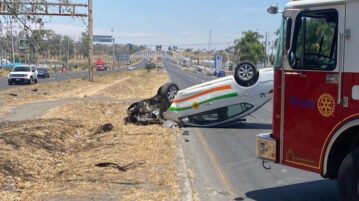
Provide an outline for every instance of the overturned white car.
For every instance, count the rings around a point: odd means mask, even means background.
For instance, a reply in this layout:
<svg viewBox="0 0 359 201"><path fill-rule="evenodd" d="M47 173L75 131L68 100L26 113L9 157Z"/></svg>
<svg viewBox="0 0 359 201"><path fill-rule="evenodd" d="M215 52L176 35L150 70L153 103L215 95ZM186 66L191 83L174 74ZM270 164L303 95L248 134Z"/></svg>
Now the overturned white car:
<svg viewBox="0 0 359 201"><path fill-rule="evenodd" d="M207 127L217 126L217 125L240 120L257 110L272 98L273 90L273 69L265 69L257 70L252 62L242 62L236 67L234 75L229 76L200 84L182 90L178 90L178 86L173 83L168 83L159 88L157 95L152 98L148 99L132 104L128 109L128 117L124 118L126 123L146 124L153 123L159 123L164 120L171 120L176 122L180 125L190 126Z"/></svg>

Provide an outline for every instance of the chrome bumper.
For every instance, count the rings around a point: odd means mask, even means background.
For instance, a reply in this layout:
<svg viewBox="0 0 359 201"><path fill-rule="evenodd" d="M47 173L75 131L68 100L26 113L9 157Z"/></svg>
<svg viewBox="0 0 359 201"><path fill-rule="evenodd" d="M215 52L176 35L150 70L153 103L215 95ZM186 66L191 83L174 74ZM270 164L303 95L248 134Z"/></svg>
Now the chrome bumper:
<svg viewBox="0 0 359 201"><path fill-rule="evenodd" d="M256 155L257 157L265 160L276 161L277 155L277 140L273 139L271 133L266 133L264 134L258 134L256 138Z"/></svg>

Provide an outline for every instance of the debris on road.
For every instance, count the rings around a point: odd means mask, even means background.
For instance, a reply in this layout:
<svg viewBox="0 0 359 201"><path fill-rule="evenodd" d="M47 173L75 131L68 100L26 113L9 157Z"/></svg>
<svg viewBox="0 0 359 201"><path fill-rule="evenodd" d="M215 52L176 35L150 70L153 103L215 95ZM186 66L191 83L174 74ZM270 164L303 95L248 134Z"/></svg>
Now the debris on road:
<svg viewBox="0 0 359 201"><path fill-rule="evenodd" d="M111 123L107 123L102 126L102 131L104 132L108 132L112 130L113 129L113 125Z"/></svg>
<svg viewBox="0 0 359 201"><path fill-rule="evenodd" d="M36 88L31 90L34 92L37 92L39 90Z"/></svg>
<svg viewBox="0 0 359 201"><path fill-rule="evenodd" d="M17 97L19 95L14 93L9 93L10 97L11 96Z"/></svg>
<svg viewBox="0 0 359 201"><path fill-rule="evenodd" d="M189 131L188 130L184 130L182 133L182 135L187 136L189 135Z"/></svg>
<svg viewBox="0 0 359 201"><path fill-rule="evenodd" d="M178 128L178 124L175 122L170 120L166 120L162 123L162 127L171 129L176 128Z"/></svg>

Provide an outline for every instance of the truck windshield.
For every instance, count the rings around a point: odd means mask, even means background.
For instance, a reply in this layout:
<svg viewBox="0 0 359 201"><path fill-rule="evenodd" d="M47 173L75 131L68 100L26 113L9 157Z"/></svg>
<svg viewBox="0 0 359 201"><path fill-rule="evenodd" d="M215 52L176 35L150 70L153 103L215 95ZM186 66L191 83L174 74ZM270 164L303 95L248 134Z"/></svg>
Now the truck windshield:
<svg viewBox="0 0 359 201"><path fill-rule="evenodd" d="M277 41L277 49L275 62L274 67L277 68L281 68L283 65L283 54L285 42L286 33L287 20L283 19L279 30L279 37Z"/></svg>
<svg viewBox="0 0 359 201"><path fill-rule="evenodd" d="M13 70L13 72L26 72L30 71L30 67L15 67Z"/></svg>
<svg viewBox="0 0 359 201"><path fill-rule="evenodd" d="M336 67L336 63L338 19L338 12L332 9L330 10L310 11L302 12L297 18L296 23L295 36L293 42L294 46L293 50L294 54L294 61L292 68L296 69L317 70L332 70Z"/></svg>

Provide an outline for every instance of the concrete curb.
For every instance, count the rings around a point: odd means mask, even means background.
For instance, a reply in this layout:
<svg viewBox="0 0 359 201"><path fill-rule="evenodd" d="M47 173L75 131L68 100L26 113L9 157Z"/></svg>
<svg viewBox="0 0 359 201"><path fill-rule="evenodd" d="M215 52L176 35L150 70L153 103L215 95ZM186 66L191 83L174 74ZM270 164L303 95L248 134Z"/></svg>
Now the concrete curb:
<svg viewBox="0 0 359 201"><path fill-rule="evenodd" d="M183 201L193 201L193 193L190 181L188 175L187 167L183 149L182 145L181 130L177 130L179 131L175 132L176 136L177 146L176 150L177 176L179 181L179 185L181 193L180 200Z"/></svg>

